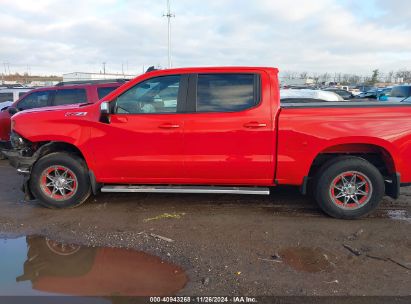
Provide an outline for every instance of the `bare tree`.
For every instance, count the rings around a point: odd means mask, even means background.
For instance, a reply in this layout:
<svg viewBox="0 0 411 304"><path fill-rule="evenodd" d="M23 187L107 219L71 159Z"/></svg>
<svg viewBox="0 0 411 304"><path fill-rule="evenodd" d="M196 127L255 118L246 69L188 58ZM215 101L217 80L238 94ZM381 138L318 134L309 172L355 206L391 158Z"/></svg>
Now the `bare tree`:
<svg viewBox="0 0 411 304"><path fill-rule="evenodd" d="M399 70L401 71L397 71L395 75L397 79L398 78L402 78L404 82L408 82L411 81L411 71L407 70Z"/></svg>
<svg viewBox="0 0 411 304"><path fill-rule="evenodd" d="M385 80L385 82L389 83L393 82L394 72L395 71L391 71L386 75Z"/></svg>
<svg viewBox="0 0 411 304"><path fill-rule="evenodd" d="M354 84L356 85L360 83L361 81L361 77L357 75L350 75L348 81L350 84Z"/></svg>

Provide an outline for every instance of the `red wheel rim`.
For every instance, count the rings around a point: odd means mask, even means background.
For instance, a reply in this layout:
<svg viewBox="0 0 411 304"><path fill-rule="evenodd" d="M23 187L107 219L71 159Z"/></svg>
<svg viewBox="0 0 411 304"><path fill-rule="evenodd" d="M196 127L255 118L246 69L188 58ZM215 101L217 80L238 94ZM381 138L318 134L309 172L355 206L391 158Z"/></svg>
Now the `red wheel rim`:
<svg viewBox="0 0 411 304"><path fill-rule="evenodd" d="M77 192L78 188L78 183L77 178L73 171L68 168L64 166L53 166L46 169L43 172L40 179L41 189L45 195L54 200L60 201L64 201L69 199Z"/></svg>
<svg viewBox="0 0 411 304"><path fill-rule="evenodd" d="M348 171L338 175L331 183L329 191L331 199L334 204L340 208L344 209L353 210L358 209L362 207L368 203L371 198L373 189L372 184L370 180L367 176L362 173L355 171Z"/></svg>

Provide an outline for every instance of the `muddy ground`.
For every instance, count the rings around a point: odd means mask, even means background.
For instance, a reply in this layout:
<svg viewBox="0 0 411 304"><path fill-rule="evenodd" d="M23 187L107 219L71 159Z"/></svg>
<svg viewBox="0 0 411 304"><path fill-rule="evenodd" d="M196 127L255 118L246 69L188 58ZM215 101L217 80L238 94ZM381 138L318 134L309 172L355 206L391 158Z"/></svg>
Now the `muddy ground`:
<svg viewBox="0 0 411 304"><path fill-rule="evenodd" d="M189 278L187 285L179 291L178 295L248 295L252 296L275 295L411 295L411 188L404 188L402 197L396 201L386 198L374 214L364 219L352 221L336 220L324 215L310 198L301 196L295 188L276 188L269 197L216 195L138 194L100 194L79 208L68 210L49 210L41 207L34 202L22 202L23 195L20 189L22 179L6 161L0 161L0 233L2 238L13 238L29 235L41 235L60 241L85 245L133 248L157 256L166 261L181 266Z"/></svg>

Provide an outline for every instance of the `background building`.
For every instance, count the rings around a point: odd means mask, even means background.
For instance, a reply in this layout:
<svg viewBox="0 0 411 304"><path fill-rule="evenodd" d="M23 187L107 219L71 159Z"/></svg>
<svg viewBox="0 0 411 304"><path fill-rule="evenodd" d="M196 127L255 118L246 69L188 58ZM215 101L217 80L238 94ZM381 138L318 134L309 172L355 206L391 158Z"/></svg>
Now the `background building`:
<svg viewBox="0 0 411 304"><path fill-rule="evenodd" d="M136 77L137 75L116 74L91 73L81 72L75 72L71 73L63 74L63 82L73 81L86 80L96 80L115 79L131 79Z"/></svg>

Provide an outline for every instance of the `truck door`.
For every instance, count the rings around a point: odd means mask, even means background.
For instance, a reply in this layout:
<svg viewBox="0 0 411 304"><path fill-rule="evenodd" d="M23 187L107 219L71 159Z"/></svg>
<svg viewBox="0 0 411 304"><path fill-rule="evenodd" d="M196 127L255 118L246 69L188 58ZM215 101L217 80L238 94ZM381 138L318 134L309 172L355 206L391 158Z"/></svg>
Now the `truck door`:
<svg viewBox="0 0 411 304"><path fill-rule="evenodd" d="M268 74L244 72L235 74L225 73L195 74L190 77L188 100L188 107L192 114L185 116L184 147L186 176L191 182L196 184L267 185L273 184L274 174L275 136L270 95L270 83Z"/></svg>
<svg viewBox="0 0 411 304"><path fill-rule="evenodd" d="M180 112L186 97L188 76L174 75L169 75L149 79L137 84L123 93L114 100L114 113L110 117L110 124L98 124L98 130L92 130L92 142L95 153L95 162L98 166L97 178L103 182L120 183L171 183L178 182L183 176L183 135L184 121Z"/></svg>

